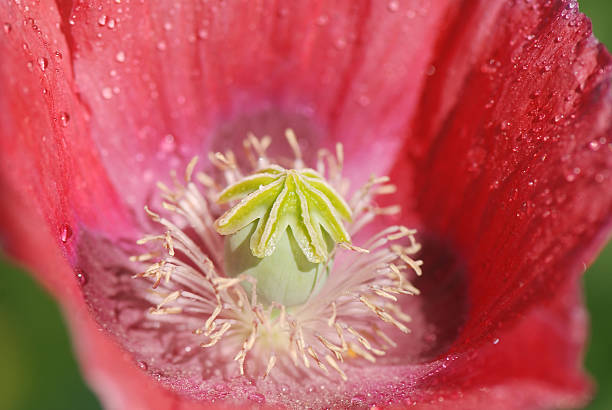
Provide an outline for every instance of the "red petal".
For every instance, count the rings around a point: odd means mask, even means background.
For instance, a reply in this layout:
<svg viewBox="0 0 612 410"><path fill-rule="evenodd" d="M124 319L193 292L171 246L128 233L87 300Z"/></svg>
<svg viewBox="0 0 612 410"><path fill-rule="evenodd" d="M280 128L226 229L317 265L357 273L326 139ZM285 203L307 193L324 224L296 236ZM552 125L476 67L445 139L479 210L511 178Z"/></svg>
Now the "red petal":
<svg viewBox="0 0 612 410"><path fill-rule="evenodd" d="M476 350L486 358L485 347L502 332L515 326L525 328L524 337L530 337L535 326L526 321L525 312L540 309L563 295L567 283L574 284L609 234L612 217L612 191L608 190L612 157L608 144L612 135L612 101L610 89L611 59L606 50L592 37L589 20L577 12L576 2L484 2L473 2L454 25L450 25L439 44L443 45L434 61L436 71L424 89L419 111L402 158L396 168L396 179L415 180L406 197L409 219L422 227L423 236L453 250L465 265L467 290L455 298L467 301L469 309L466 320L452 308L437 319L444 334L452 322L460 333L449 352L463 357ZM555 360L533 342L521 352L530 367L543 370L535 379L541 379ZM581 375L575 361L570 361L562 375L580 397ZM495 373L475 372L463 380L474 389L489 384ZM579 358L581 343L573 343L567 348L575 350L561 357ZM435 248L424 262L436 265ZM504 366L509 381L516 365ZM510 349L506 352L498 351L500 361L514 353ZM434 288L425 277L422 286Z"/></svg>
<svg viewBox="0 0 612 410"><path fill-rule="evenodd" d="M3 62L0 66L0 121L2 125L0 143L0 183L5 193L18 191L22 201L33 203L55 233L56 242L67 235L62 230L77 233L79 223L85 223L94 229L103 226L108 233L121 231L125 223L120 213L120 200L116 197L89 139L85 110L75 94L67 48L59 29L60 21L52 2L43 2L39 7L18 6L11 3L0 4L0 13L4 29L0 46Z"/></svg>
<svg viewBox="0 0 612 410"><path fill-rule="evenodd" d="M334 141L345 135L349 157L361 159L374 138L382 158L389 158L400 142L392 137L409 127L409 139L404 153L416 167L398 166L398 174L416 181L406 204L427 233L450 244L467 266L470 309L467 324L452 351L456 358L443 370L443 361L403 367L367 369L362 380L327 398L350 400L350 392L372 392L366 403L415 397L419 402L451 397L456 388L476 407L498 399L501 406L574 404L583 397L585 384L574 366L582 336L570 337L557 323L575 313L575 301L563 302L565 292L573 296L574 279L583 262L591 258L611 213L611 194L600 187L609 176L610 152L598 139L610 137L609 57L591 38L588 23L564 2L514 3L481 1L460 9L399 7L400 11L354 6L336 7L325 25L316 26L322 12L311 4L262 15L244 5L231 10L226 2L196 9L151 10L140 4L83 4L63 13L70 52L61 39L52 5L46 4L34 10L5 5L0 8L14 26L0 46L9 63L2 65L0 108L3 124L2 150L17 161L2 161L2 185L20 193L0 221L14 231L15 252L48 277L74 318L91 379L110 405L140 405L140 399L165 407L178 398L142 375L104 333L96 333L74 281L64 283L72 273L41 231L42 221L17 207L29 194L54 232L60 232L61 221L82 222L91 228L124 230L116 197L106 180L104 168L123 199L140 208L155 178L194 155L242 138L238 130L279 130L291 124L317 146L328 132ZM42 62L43 72L29 71L27 61L51 56L55 46L75 64L75 84L67 60ZM419 81L429 66L432 38L440 31L434 63L436 71L424 88ZM506 339L524 347L525 367L515 363L512 349L503 348ZM60 117L64 105L71 114L69 132L52 120ZM371 169L356 161L349 165L357 179ZM541 338L525 339L546 325L552 326ZM358 108L361 94L371 98L367 109ZM385 39L402 36L408 41L385 45ZM46 86L53 98L30 93ZM519 401L508 400L519 385L522 395ZM405 33L402 25L410 15L416 19ZM375 161L371 170L384 169L387 161ZM583 321L561 321L580 330ZM367 385L384 371L388 379ZM545 350L544 337L559 350ZM45 146L42 135L52 138L51 147ZM448 314L439 321L462 320ZM207 39L200 33L208 20ZM179 144L168 144L167 133ZM92 148L101 153L103 167ZM418 113L412 113L419 95ZM497 362L502 371L488 367ZM219 125L230 122L229 131Z"/></svg>
<svg viewBox="0 0 612 410"><path fill-rule="evenodd" d="M416 406L421 408L490 408L492 403L500 409L551 408L577 408L587 403L590 386L579 367L586 334L586 313L583 307L577 281L573 280L564 284L551 301L542 304L525 313L515 325L503 327L491 333L483 345L471 349L460 355L450 355L439 361L442 366L437 373L423 380L418 388L437 391L438 397L431 397L432 405Z"/></svg>
<svg viewBox="0 0 612 410"><path fill-rule="evenodd" d="M282 131L287 127L294 127L309 153L322 146L333 147L333 141L346 141L347 158L365 158L348 163L353 177L363 180L373 172L386 172L401 142L400 137L413 113L432 51L431 40L446 21L448 1L441 1L433 8L418 2L347 2L300 2L232 5L225 2L152 3L117 4L111 1L76 2L73 11L66 7L65 14L75 24L67 25L80 95L92 113L92 134L104 157L112 179L128 201L140 208L146 195L142 183L167 178L168 170L209 151L238 147L249 130L260 136L269 133L283 146ZM370 158L385 158L381 162Z"/></svg>
<svg viewBox="0 0 612 410"><path fill-rule="evenodd" d="M534 301L543 301L553 296L560 286L584 270L605 237L612 218L612 191L606 189L612 158L608 143L611 131L610 55L590 35L590 22L575 9L575 3L563 1L551 6L547 3L518 6L500 2L492 19L490 1L472 9L449 31L445 51L436 61L437 72L425 90L414 141L406 148L406 155L414 156L418 178L411 196L420 222L429 233L445 240L465 259L469 269L470 318L462 339L474 338L524 309ZM465 23L473 20L482 22L477 26ZM495 26L495 32L485 27Z"/></svg>
<svg viewBox="0 0 612 410"><path fill-rule="evenodd" d="M60 248L50 245L54 242L55 234L47 229L44 219L30 208L30 204L7 200L0 209L0 222L4 233L10 238L9 247L13 256L27 265L53 292L59 301L69 321L77 353L86 378L107 409L185 409L196 410L210 408L210 404L198 403L182 398L163 388L134 362L133 358L122 350L111 335L93 320L90 310L86 304L73 267L66 259ZM10 198L19 199L18 194Z"/></svg>

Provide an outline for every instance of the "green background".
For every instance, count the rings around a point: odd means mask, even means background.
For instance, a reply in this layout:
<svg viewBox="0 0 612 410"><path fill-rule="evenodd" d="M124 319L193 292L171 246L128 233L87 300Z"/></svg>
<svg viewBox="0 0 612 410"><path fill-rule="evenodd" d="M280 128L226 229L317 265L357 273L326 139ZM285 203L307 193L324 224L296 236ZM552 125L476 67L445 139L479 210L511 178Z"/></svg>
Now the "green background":
<svg viewBox="0 0 612 410"><path fill-rule="evenodd" d="M29 276L7 262L0 260L0 274L3 280L0 289L0 409L14 410L39 409L76 409L83 410L100 408L99 403L83 382L70 348L70 341L56 304ZM589 409L612 409L612 322L610 318L612 283L612 244L609 244L595 264L590 268L585 277L587 305L591 314L591 339L586 360L587 367L599 385L598 392ZM595 35L612 49L612 0L582 0L580 9L592 18Z"/></svg>

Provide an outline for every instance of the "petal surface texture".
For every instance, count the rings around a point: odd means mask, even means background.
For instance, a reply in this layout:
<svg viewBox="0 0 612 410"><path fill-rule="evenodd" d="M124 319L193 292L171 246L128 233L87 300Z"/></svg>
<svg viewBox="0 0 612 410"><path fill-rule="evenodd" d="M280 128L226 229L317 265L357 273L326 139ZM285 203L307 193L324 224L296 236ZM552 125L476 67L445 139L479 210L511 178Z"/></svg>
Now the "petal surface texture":
<svg viewBox="0 0 612 410"><path fill-rule="evenodd" d="M5 199L0 207L0 245L28 266L61 303L69 321L85 376L106 407L113 409L196 409L235 404L359 408L374 405L413 405L417 408L549 408L581 406L588 400L591 386L580 365L588 320L581 301L579 278L609 235L612 219L611 152L612 125L611 58L591 33L590 23L571 0L377 1L237 1L176 2L20 0L0 4L0 123L0 185ZM316 150L344 143L347 178L357 187L372 174L389 174L399 189L392 199L404 208L400 222L419 228L423 245L424 275L416 284L423 293L410 307L413 333L376 365L348 365L349 381L341 382L329 378L256 380L212 374L218 358L173 357L171 335L137 326L148 306L130 296L135 287L128 255L137 252L135 240L152 229L143 205L160 202L156 181L170 182L169 171L183 169L194 156L239 147L247 132L280 137L288 126L300 137L306 164L316 158Z"/></svg>

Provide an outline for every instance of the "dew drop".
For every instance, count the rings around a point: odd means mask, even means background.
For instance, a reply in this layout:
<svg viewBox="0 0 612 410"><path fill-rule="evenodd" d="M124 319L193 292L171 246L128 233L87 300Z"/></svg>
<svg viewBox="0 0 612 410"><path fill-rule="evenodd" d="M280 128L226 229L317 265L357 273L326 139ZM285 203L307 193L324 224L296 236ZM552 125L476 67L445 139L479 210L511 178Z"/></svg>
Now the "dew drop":
<svg viewBox="0 0 612 410"><path fill-rule="evenodd" d="M326 25L329 20L328 16L326 15L321 15L317 17L316 22L317 25L322 26Z"/></svg>
<svg viewBox="0 0 612 410"><path fill-rule="evenodd" d="M156 46L156 47L159 51L163 51L167 49L167 45L165 41L159 41Z"/></svg>
<svg viewBox="0 0 612 410"><path fill-rule="evenodd" d="M200 29L198 32L198 38L204 40L208 38L208 31L204 29Z"/></svg>
<svg viewBox="0 0 612 410"><path fill-rule="evenodd" d="M176 144L175 137L171 134L166 134L162 140L161 145L161 149L165 152L169 153L174 151L176 148Z"/></svg>
<svg viewBox="0 0 612 410"><path fill-rule="evenodd" d="M148 370L148 366L146 362L142 361L138 361L137 364L139 368L145 371Z"/></svg>
<svg viewBox="0 0 612 410"><path fill-rule="evenodd" d="M336 40L335 45L337 49L341 50L345 48L347 44L346 40L344 38L340 38Z"/></svg>
<svg viewBox="0 0 612 410"><path fill-rule="evenodd" d="M370 99L369 97L365 95L361 95L358 99L359 104L363 107L367 107L370 103Z"/></svg>
<svg viewBox="0 0 612 410"><path fill-rule="evenodd" d="M61 126L65 128L68 126L70 119L70 115L66 112L61 112L59 117Z"/></svg>
<svg viewBox="0 0 612 410"><path fill-rule="evenodd" d="M399 1L395 0L393 0L388 3L388 10L391 12L396 12L398 11L400 6Z"/></svg>
<svg viewBox="0 0 612 410"><path fill-rule="evenodd" d="M48 59L44 57L39 57L37 61L38 61L39 68L44 72L48 66Z"/></svg>
<svg viewBox="0 0 612 410"><path fill-rule="evenodd" d="M356 406L365 404L367 400L367 396L363 394L357 394L351 398L351 404Z"/></svg>
<svg viewBox="0 0 612 410"><path fill-rule="evenodd" d="M107 16L105 15L101 15L98 20L98 25L103 26L105 26L107 21Z"/></svg>
<svg viewBox="0 0 612 410"><path fill-rule="evenodd" d="M73 232L72 233L72 229L69 224L65 224L61 226L60 235L60 240L64 243L68 242L72 236Z"/></svg>
<svg viewBox="0 0 612 410"><path fill-rule="evenodd" d="M12 31L12 27L10 23L6 22L3 25L4 32L7 34L11 32Z"/></svg>
<svg viewBox="0 0 612 410"><path fill-rule="evenodd" d="M59 51L55 51L55 53L54 54L57 61L61 61L63 57L62 53Z"/></svg>
<svg viewBox="0 0 612 410"><path fill-rule="evenodd" d="M494 59L490 59L487 63L481 65L480 69L482 73L487 74L492 74L497 72L497 69L501 66L500 62Z"/></svg>
<svg viewBox="0 0 612 410"><path fill-rule="evenodd" d="M496 345L498 344L500 340L499 338L495 338L492 342L495 346Z"/></svg>
<svg viewBox="0 0 612 410"><path fill-rule="evenodd" d="M104 87L102 90L102 97L107 100L112 98L113 94L113 92L111 88L109 87Z"/></svg>
<svg viewBox="0 0 612 410"><path fill-rule="evenodd" d="M116 21L114 20L116 19L111 18L108 20L107 27L112 30L113 29L114 29Z"/></svg>
<svg viewBox="0 0 612 410"><path fill-rule="evenodd" d="M254 393L249 393L248 397L247 395L248 400L250 400L256 403L261 404L265 403L265 398L261 393L253 392Z"/></svg>
<svg viewBox="0 0 612 410"><path fill-rule="evenodd" d="M168 22L165 22L163 26L166 31L168 31L172 30L172 27L173 29L172 23Z"/></svg>
<svg viewBox="0 0 612 410"><path fill-rule="evenodd" d="M118 51L115 57L116 61L121 62L125 62L126 58L126 56L124 52L122 51Z"/></svg>
<svg viewBox="0 0 612 410"><path fill-rule="evenodd" d="M88 280L87 276L85 272L79 269L77 269L75 273L75 275L80 285L82 286L86 285Z"/></svg>

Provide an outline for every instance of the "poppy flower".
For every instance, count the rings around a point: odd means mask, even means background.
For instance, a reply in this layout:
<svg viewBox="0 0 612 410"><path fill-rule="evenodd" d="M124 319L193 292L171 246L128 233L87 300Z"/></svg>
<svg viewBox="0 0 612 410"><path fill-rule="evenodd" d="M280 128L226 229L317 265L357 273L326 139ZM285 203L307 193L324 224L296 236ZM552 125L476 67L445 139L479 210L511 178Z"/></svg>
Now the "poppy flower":
<svg viewBox="0 0 612 410"><path fill-rule="evenodd" d="M68 319L85 376L107 408L207 408L214 404L313 407L416 406L422 408L540 408L580 406L588 399L591 386L580 365L586 332L586 313L581 301L580 276L607 238L612 221L610 56L591 34L590 23L572 0L452 1L239 2L27 1L2 2L0 117L2 124L0 180L4 200L0 212L3 245L7 252L25 264L58 299ZM274 251L306 259L315 277L307 294L293 294L282 303L254 303L252 297L277 299L273 284L267 285L240 267L232 280L227 263L274 255ZM291 230L279 230L280 239L268 235L275 227L271 211L249 214L246 200L267 189L278 212L283 209ZM259 189L241 180L249 155L240 155L244 145L254 161ZM241 232L252 239L244 254L223 248ZM293 208L283 202L282 185L304 189ZM269 323L289 323L279 334L258 329ZM369 188L357 203L350 200L364 184ZM245 203L236 223L230 210ZM244 312L249 305L248 320L223 312ZM395 189L370 175L388 176ZM227 194L230 207L211 194ZM318 273L329 275L319 289ZM288 128L290 145L281 139Z"/></svg>

